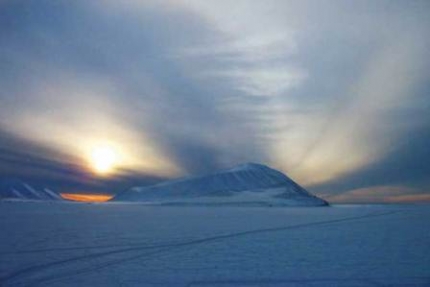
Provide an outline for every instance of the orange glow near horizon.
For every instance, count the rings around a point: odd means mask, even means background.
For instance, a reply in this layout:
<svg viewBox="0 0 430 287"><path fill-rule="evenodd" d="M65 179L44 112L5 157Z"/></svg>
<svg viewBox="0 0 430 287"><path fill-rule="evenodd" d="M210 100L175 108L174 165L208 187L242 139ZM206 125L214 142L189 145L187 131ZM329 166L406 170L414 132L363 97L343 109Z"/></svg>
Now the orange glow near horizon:
<svg viewBox="0 0 430 287"><path fill-rule="evenodd" d="M67 200L82 202L104 202L110 200L113 196L114 195L102 194L80 194L64 193L60 193L61 197Z"/></svg>

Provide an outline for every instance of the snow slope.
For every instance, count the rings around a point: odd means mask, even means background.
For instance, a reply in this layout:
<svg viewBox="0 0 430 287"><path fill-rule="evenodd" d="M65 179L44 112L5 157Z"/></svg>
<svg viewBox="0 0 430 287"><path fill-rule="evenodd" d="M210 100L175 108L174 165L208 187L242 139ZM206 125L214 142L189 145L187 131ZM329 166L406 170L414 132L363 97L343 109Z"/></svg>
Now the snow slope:
<svg viewBox="0 0 430 287"><path fill-rule="evenodd" d="M17 180L4 180L0 182L0 199L6 199L29 200L62 200L61 196L55 192L45 187L39 187L33 186L27 183Z"/></svg>
<svg viewBox="0 0 430 287"><path fill-rule="evenodd" d="M113 198L113 201L142 202L156 204L201 205L227 205L225 204L240 205L301 206L317 206L328 205L325 201L312 195L296 183L281 172L260 164L248 163L227 170L204 176L196 177L191 177L168 181L155 185L147 187L136 187L119 194Z"/></svg>
<svg viewBox="0 0 430 287"><path fill-rule="evenodd" d="M196 206L189 207L159 206L123 203L81 204L62 202L0 202L0 287L32 286L55 287L84 286L101 287L120 286L165 287L258 286L271 287L298 286L303 287L330 286L430 286L430 206L397 205L389 206L368 205L332 206L327 208L237 207L222 206L215 208Z"/></svg>

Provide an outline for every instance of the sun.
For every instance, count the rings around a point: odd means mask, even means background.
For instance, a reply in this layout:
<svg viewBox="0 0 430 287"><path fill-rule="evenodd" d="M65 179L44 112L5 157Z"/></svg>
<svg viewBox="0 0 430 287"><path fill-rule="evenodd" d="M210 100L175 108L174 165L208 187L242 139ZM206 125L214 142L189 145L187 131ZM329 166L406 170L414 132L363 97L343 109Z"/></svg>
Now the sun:
<svg viewBox="0 0 430 287"><path fill-rule="evenodd" d="M102 146L97 146L92 149L91 154L90 162L94 171L100 174L105 174L111 172L114 168L117 161L117 154L114 148L110 146L106 145L100 145Z"/></svg>

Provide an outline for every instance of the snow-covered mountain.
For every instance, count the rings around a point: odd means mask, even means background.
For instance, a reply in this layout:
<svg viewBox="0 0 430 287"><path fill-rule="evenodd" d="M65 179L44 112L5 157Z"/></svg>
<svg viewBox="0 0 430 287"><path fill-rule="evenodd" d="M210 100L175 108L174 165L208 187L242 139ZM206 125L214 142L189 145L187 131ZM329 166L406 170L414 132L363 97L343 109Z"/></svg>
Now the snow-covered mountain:
<svg viewBox="0 0 430 287"><path fill-rule="evenodd" d="M61 196L55 192L45 187L41 187L28 184L19 180L4 180L0 182L0 199L8 199L31 200L62 200Z"/></svg>
<svg viewBox="0 0 430 287"><path fill-rule="evenodd" d="M147 187L136 187L119 194L112 199L112 201L143 202L150 204L176 204L180 205L184 204L191 205L195 204L214 205L248 205L303 206L320 206L327 205L326 201L316 197L308 192L284 174L278 171L261 164L249 163L226 170L204 176L183 178L169 181Z"/></svg>

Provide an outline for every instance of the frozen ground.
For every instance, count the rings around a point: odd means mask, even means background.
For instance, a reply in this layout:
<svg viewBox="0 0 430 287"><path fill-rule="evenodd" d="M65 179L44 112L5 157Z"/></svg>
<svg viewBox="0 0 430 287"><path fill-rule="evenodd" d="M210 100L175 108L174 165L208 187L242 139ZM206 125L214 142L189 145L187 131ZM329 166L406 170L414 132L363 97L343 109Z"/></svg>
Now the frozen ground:
<svg viewBox="0 0 430 287"><path fill-rule="evenodd" d="M146 206L139 204L114 203L102 204L78 204L55 202L0 202L0 286L255 286L430 286L430 206L367 206L363 205L303 208Z"/></svg>

